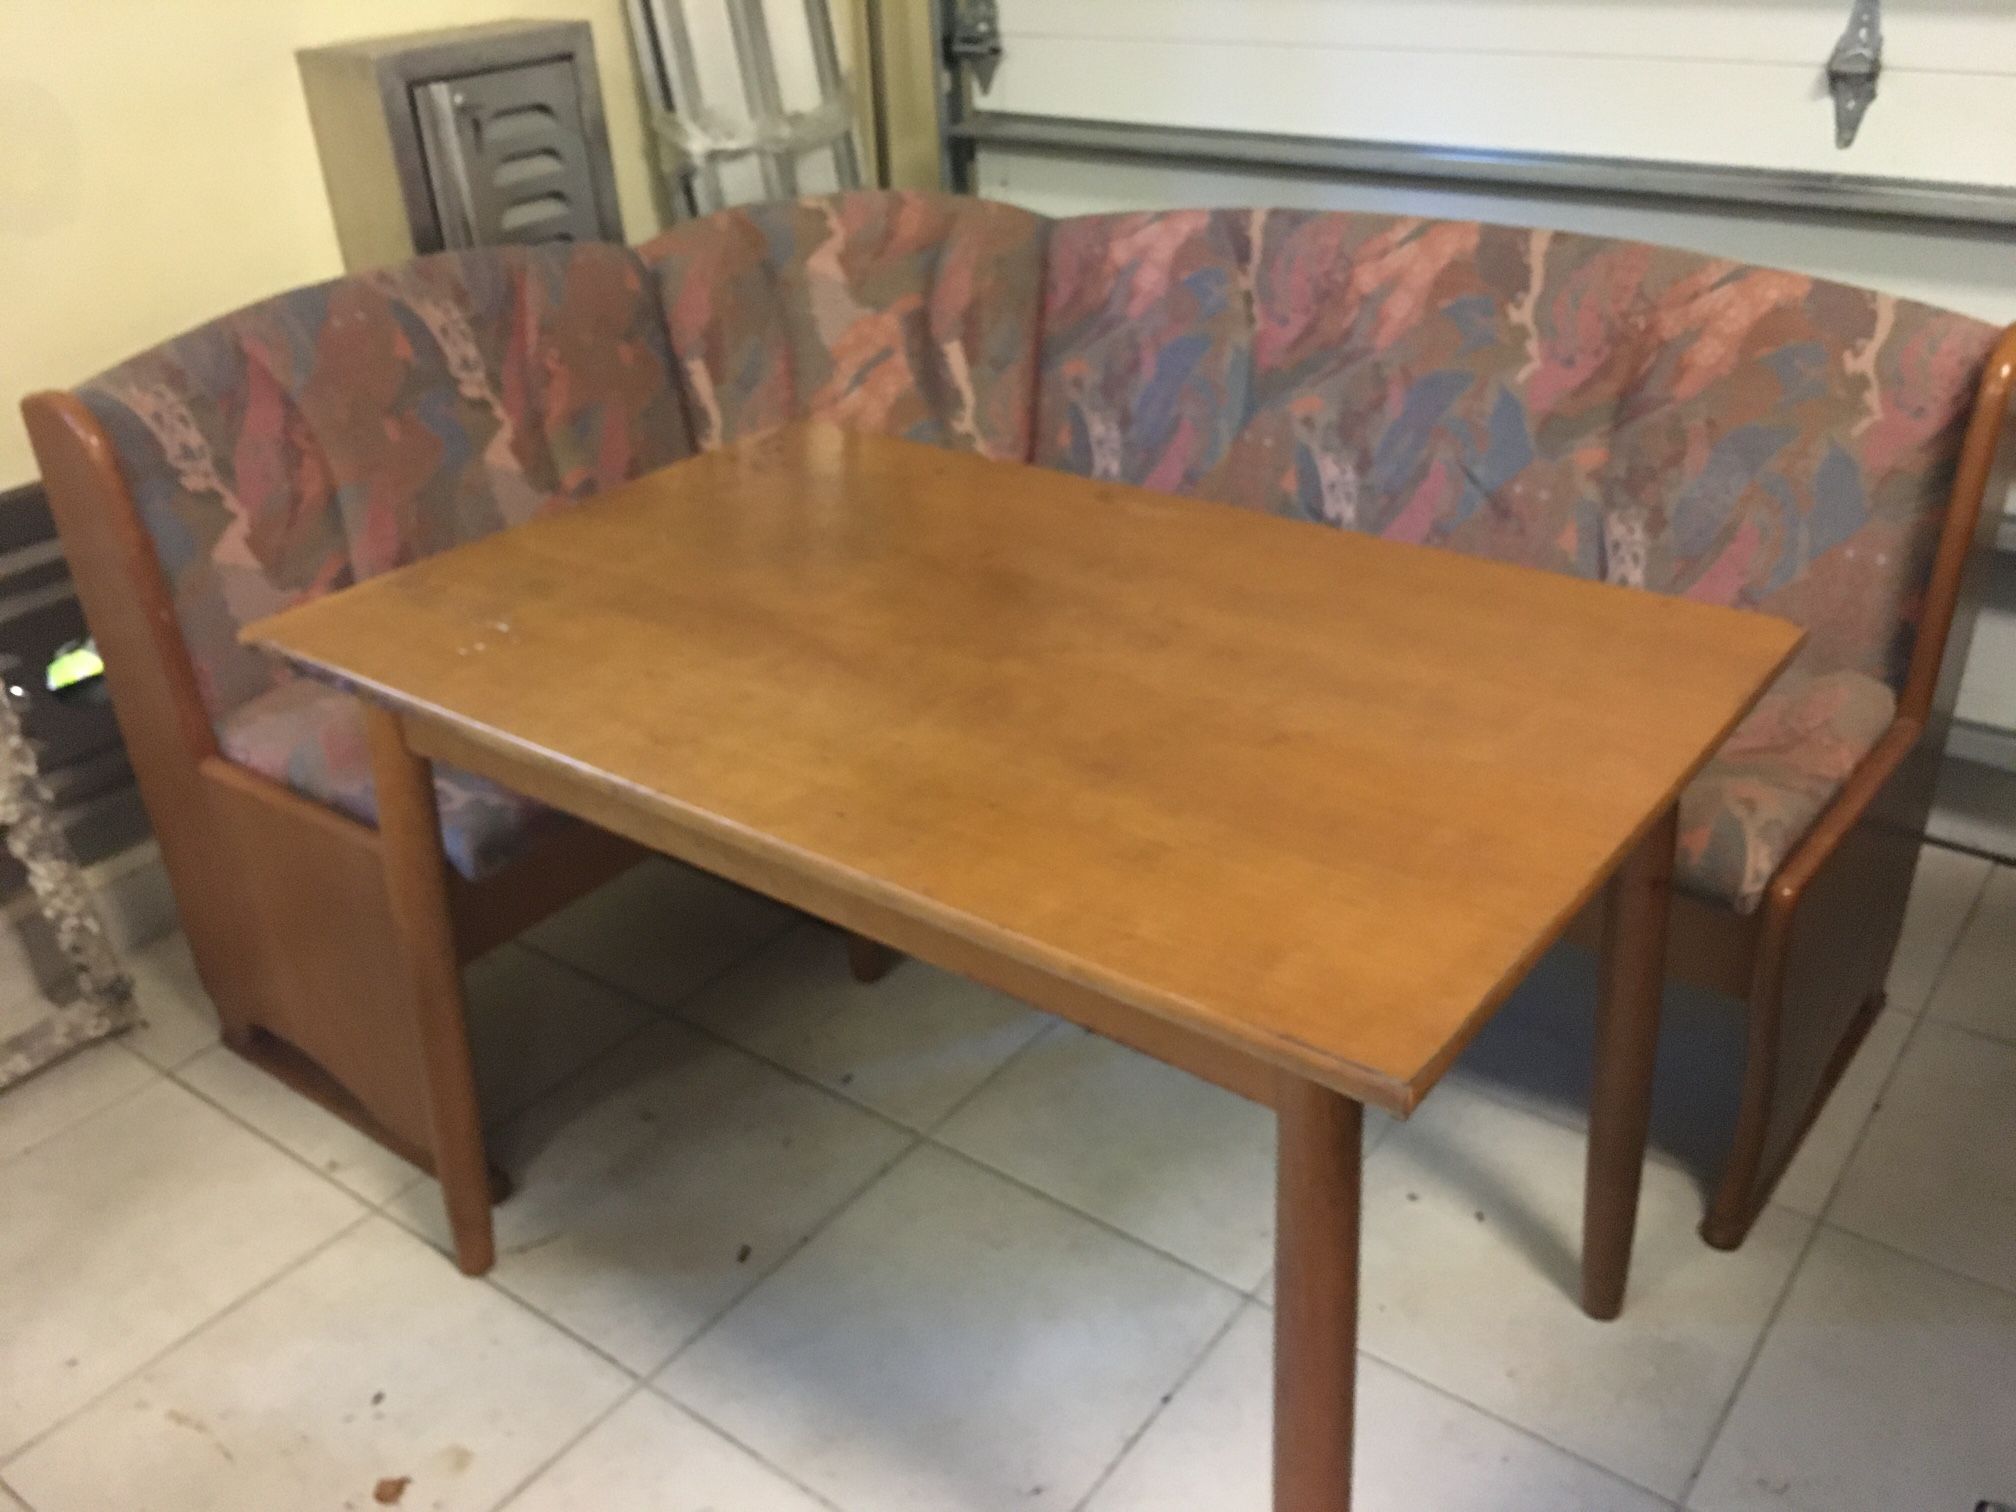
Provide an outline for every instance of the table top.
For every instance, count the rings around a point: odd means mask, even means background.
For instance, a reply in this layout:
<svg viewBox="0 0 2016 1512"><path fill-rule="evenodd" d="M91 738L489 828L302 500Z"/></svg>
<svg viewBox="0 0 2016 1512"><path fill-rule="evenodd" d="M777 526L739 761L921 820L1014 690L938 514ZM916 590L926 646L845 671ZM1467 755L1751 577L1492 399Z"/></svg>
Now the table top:
<svg viewBox="0 0 2016 1512"><path fill-rule="evenodd" d="M245 638L406 712L409 732L436 727L538 779L526 789L688 860L750 858L772 875L803 874L1116 1004L1249 1052L1378 1106L1407 1112L1688 781L1796 650L1801 632L1781 621L959 453L803 423L675 465L592 500L256 623Z"/></svg>

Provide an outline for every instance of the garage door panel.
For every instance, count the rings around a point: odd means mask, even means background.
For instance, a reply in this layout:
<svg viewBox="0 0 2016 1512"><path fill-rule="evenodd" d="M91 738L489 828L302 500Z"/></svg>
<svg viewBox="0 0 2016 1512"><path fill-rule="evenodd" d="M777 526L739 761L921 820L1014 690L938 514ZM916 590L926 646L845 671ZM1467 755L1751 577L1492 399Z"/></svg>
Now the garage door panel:
<svg viewBox="0 0 2016 1512"><path fill-rule="evenodd" d="M1230 45L1405 49L1425 52L1704 60L1740 63L1777 62L1818 73L1847 24L1847 0L1782 0L1778 3L1634 3L1630 0L1251 0L1001 0L1002 33L1009 39L1050 37L1134 41L1176 38ZM2016 72L2016 28L1998 33L1991 23L2009 18L2005 1L1884 0L1886 67L1908 70Z"/></svg>
<svg viewBox="0 0 2016 1512"><path fill-rule="evenodd" d="M1671 60L1407 53L1171 40L1121 42L1028 37L1013 39L992 88L976 101L988 111L1228 130L1428 144L1488 150L1572 153L1819 172L1858 174L1960 183L2009 182L2016 172L2016 84L2001 75L1884 73L1881 97L1850 154L1834 148L1831 103L1815 70L1793 66Z"/></svg>

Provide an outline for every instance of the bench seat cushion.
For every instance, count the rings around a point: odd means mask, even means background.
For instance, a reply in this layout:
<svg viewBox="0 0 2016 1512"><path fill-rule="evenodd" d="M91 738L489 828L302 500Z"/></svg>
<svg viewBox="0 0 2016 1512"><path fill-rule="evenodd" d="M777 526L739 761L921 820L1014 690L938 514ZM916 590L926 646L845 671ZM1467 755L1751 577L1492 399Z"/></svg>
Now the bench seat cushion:
<svg viewBox="0 0 2016 1512"><path fill-rule="evenodd" d="M1769 881L1891 723L1896 711L1896 696L1883 681L1854 671L1811 674L1794 668L1769 691L1682 796L1676 879L1688 890L1725 903L1745 915L1755 910Z"/></svg>
<svg viewBox="0 0 2016 1512"><path fill-rule="evenodd" d="M366 737L356 702L347 694L308 680L292 679L244 703L224 717L218 732L221 751L231 760L369 825L377 822ZM451 767L437 766L435 780L445 853L457 871L472 882L492 874L517 856L556 816L542 806L475 775Z"/></svg>

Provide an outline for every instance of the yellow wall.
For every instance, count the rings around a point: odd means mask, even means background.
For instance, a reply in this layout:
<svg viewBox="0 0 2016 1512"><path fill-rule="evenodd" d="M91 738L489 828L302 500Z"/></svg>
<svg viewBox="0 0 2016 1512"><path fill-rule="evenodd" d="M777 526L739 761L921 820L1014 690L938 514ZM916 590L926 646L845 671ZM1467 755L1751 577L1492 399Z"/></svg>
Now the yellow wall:
<svg viewBox="0 0 2016 1512"><path fill-rule="evenodd" d="M39 387L66 387L146 346L253 299L341 272L340 258L294 57L297 47L524 15L592 22L624 223L633 241L658 228L639 94L620 0L0 0L0 487L28 480L35 471L17 411L20 396Z"/></svg>

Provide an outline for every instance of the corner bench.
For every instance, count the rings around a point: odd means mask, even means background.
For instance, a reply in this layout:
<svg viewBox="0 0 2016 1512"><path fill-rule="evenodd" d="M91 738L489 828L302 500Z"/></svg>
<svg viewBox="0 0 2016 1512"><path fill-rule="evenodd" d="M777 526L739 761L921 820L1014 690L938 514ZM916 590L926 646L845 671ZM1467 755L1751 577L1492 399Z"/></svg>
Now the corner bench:
<svg viewBox="0 0 2016 1512"><path fill-rule="evenodd" d="M1721 1246L1739 1243L1881 1002L1972 622L1969 558L2008 477L2016 333L1866 290L1619 240L1464 223L1321 212L1192 211L1050 220L986 201L906 193L860 193L719 212L633 249L592 245L454 252L281 295L211 323L23 409L189 937L229 1041L424 1164L432 1164L409 981L400 981L364 733L354 704L237 643L249 621L604 490L682 457L802 416L1564 573L1777 614L1809 632L1798 660L1684 796L1669 968L1747 1005L1743 1097L1705 1233ZM633 848L466 774L443 771L436 792L454 878L457 955L477 954L631 863Z"/></svg>

